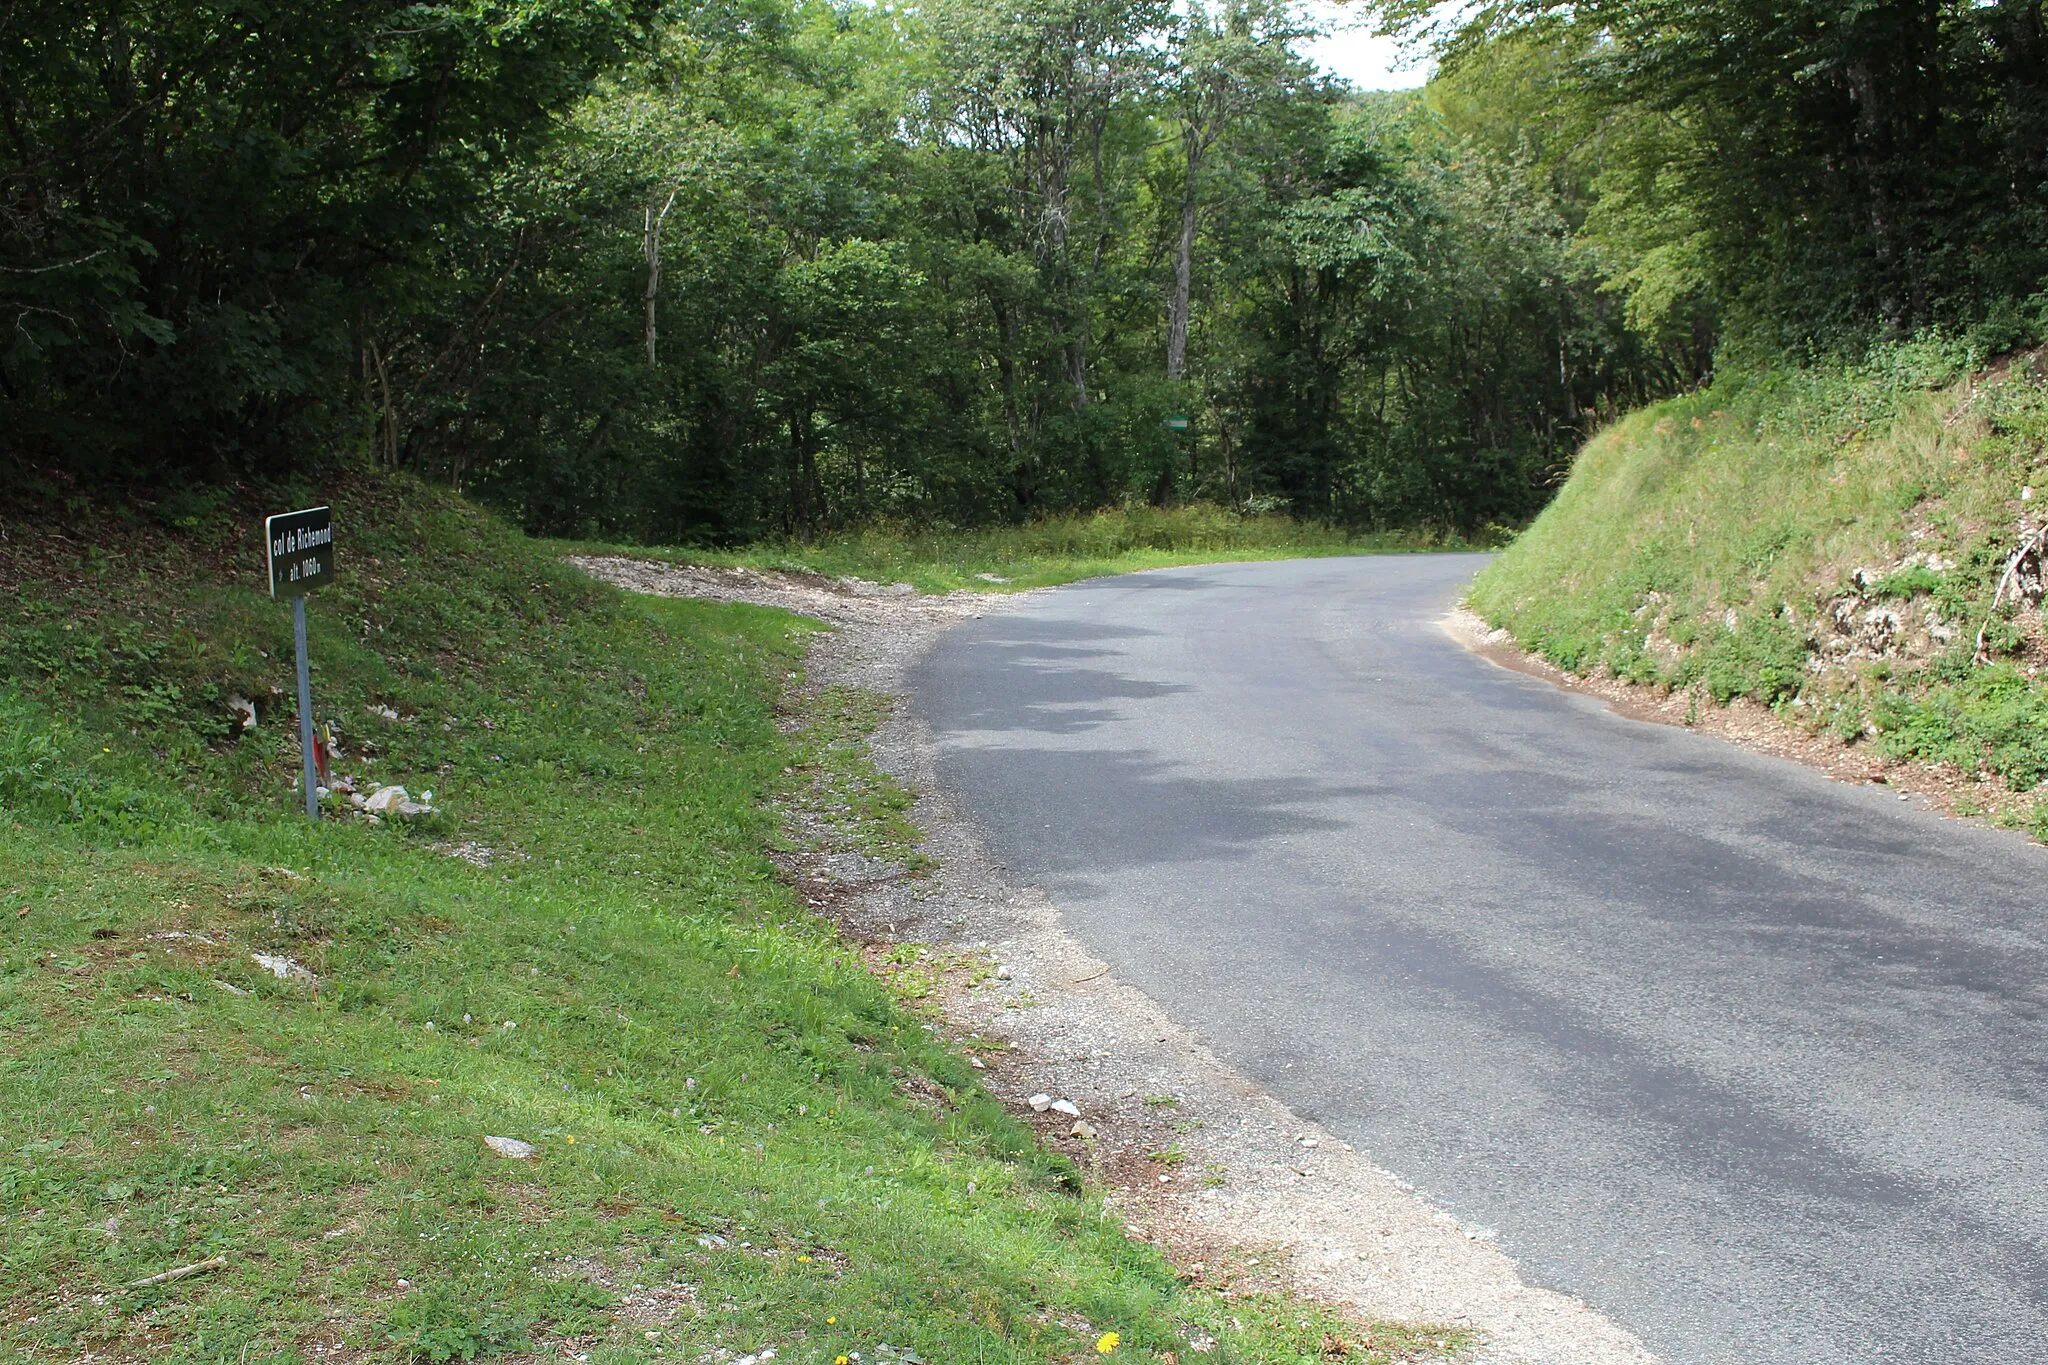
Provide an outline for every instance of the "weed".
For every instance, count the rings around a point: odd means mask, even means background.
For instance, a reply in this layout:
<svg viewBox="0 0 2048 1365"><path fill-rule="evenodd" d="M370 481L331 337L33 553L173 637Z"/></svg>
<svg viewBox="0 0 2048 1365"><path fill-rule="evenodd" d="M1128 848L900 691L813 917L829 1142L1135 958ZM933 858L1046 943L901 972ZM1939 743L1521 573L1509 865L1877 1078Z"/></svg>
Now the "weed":
<svg viewBox="0 0 2048 1365"><path fill-rule="evenodd" d="M531 1318L482 1306L471 1296L458 1296L441 1288L402 1298L386 1315L385 1339L400 1348L409 1359L440 1365L451 1360L470 1361L477 1357L530 1347Z"/></svg>
<svg viewBox="0 0 2048 1365"><path fill-rule="evenodd" d="M1908 599L1918 594L1933 594L1947 587L1947 579L1924 564L1911 564L1884 576L1869 586L1868 596L1879 599Z"/></svg>

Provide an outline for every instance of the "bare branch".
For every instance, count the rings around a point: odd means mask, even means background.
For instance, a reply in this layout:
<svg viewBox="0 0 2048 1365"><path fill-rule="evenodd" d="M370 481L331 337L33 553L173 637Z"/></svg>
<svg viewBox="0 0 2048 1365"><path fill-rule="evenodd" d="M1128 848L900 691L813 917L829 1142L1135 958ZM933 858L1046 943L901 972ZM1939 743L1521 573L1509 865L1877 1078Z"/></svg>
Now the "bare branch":
<svg viewBox="0 0 2048 1365"><path fill-rule="evenodd" d="M1989 626L2009 594L2016 603L2022 596L2038 596L2041 587L2044 563L2048 563L2048 521L2037 527L2029 527L2022 521L2018 544L2008 557L2001 573L1987 617L1977 633L1973 662L1982 666L1991 662L1986 642ZM2030 560L2032 568L2032 584L2023 583Z"/></svg>
<svg viewBox="0 0 2048 1365"><path fill-rule="evenodd" d="M207 1259L141 1278L129 1282L128 1288L144 1288L173 1282L196 1275L225 1268L228 1262L224 1256L215 1256Z"/></svg>
<svg viewBox="0 0 2048 1365"><path fill-rule="evenodd" d="M58 263L40 267L24 268L0 266L0 273L18 274L22 275L37 274L73 268L86 263L104 254L106 249L102 248L72 261Z"/></svg>

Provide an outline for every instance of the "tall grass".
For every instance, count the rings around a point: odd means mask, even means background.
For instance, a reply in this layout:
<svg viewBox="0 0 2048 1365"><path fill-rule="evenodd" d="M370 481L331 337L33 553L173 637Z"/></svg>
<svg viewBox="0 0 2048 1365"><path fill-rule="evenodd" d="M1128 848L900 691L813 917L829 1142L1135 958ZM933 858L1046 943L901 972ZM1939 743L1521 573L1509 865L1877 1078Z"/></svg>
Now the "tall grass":
<svg viewBox="0 0 2048 1365"><path fill-rule="evenodd" d="M1278 514L1249 515L1212 504L1170 509L1141 506L1041 519L1016 526L969 530L880 526L803 542L766 542L738 552L653 551L692 561L913 584L924 591L1042 587L1107 574L1194 563L1469 548L1469 543L1428 530L1359 534ZM649 554L642 548L608 546L603 548Z"/></svg>

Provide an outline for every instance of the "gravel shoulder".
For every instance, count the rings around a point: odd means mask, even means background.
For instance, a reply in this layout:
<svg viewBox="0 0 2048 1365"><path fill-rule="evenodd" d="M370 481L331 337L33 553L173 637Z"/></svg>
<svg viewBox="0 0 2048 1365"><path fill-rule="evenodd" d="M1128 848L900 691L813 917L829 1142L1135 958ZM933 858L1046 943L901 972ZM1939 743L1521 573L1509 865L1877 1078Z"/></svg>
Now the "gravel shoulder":
<svg viewBox="0 0 2048 1365"><path fill-rule="evenodd" d="M916 969L930 982L944 1023L986 1073L991 1091L1090 1172L1133 1238L1156 1243L1189 1278L1246 1294L1286 1288L1347 1310L1361 1320L1433 1323L1469 1334L1478 1342L1468 1359L1502 1365L1642 1365L1655 1359L1634 1337L1579 1300L1526 1282L1486 1228L1467 1227L1230 1068L1064 930L1059 908L1035 888L1014 883L938 784L931 738L904 705L895 705L867 742L872 763L916 795L910 815L933 867L920 876L849 846L829 819L798 807L788 812L793 846L782 871L885 972ZM584 556L571 562L626 590L780 606L837 626L813 640L803 693L853 687L902 701L911 665L953 624L1013 608L1036 593L919 595L874 584Z"/></svg>

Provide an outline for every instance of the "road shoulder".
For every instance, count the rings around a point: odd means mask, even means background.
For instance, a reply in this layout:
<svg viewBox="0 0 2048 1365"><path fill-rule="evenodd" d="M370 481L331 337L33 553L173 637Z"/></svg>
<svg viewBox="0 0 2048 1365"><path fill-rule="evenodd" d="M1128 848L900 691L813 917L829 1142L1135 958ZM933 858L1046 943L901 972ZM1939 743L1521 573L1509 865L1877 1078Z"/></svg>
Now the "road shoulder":
<svg viewBox="0 0 2048 1365"><path fill-rule="evenodd" d="M907 979L929 1002L932 1026L952 1033L986 1075L989 1089L1090 1175L1130 1237L1156 1243L1187 1277L1251 1299L1288 1290L1340 1308L1360 1323L1444 1324L1480 1342L1468 1359L1502 1365L1645 1365L1655 1358L1628 1333L1576 1298L1526 1283L1487 1229L1465 1226L1330 1133L1296 1115L1223 1060L1064 930L1059 909L1035 888L1013 883L937 778L935 744L907 706L910 669L945 631L970 618L1018 609L1037 594L890 596L863 585L724 570L708 576L641 561L578 561L599 577L637 591L749 601L801 611L839 627L817 637L791 709L794 725L812 699L849 688L885 699L884 717L867 738L867 758L915 798L906 815L921 834L921 874L839 837L827 810L794 802L783 872L883 973ZM1369 1338L1355 1348L1399 1346Z"/></svg>
<svg viewBox="0 0 2048 1365"><path fill-rule="evenodd" d="M1810 733L1752 699L1739 697L1722 706L1695 692L1649 687L1609 676L1572 674L1518 645L1507 630L1493 627L1462 602L1437 623L1449 637L1470 652L1496 666L1539 679L1565 691L1597 698L1616 714L1634 720L1691 729L1757 753L1797 762L1843 784L1882 786L1896 792L1901 801L1916 801L1951 818L1996 817L2001 807L1999 786L1949 765L1935 766L1885 757L1826 733Z"/></svg>

